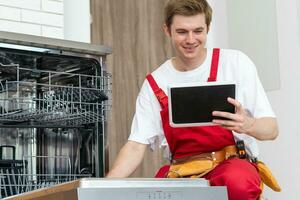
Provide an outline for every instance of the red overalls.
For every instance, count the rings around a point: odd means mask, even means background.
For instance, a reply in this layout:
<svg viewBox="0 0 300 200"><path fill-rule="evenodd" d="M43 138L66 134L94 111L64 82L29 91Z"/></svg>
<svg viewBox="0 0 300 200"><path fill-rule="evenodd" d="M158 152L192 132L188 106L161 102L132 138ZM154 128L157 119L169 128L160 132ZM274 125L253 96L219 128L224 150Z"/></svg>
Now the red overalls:
<svg viewBox="0 0 300 200"><path fill-rule="evenodd" d="M219 126L192 127L174 128L169 125L168 102L168 98L164 92L158 86L151 74L148 74L147 79L159 102L162 109L160 113L161 115L162 123L165 136L169 146L172 157L172 159L176 159L208 152L211 152L220 150L226 146L235 144L234 138L232 132ZM232 158L224 161L204 177L209 180L211 185L216 186L227 186L229 200L256 200L259 196L261 192L260 185L260 179L256 168L246 160L244 160L237 158ZM217 75L220 49L214 49L213 52L209 81L216 81ZM169 169L169 165L161 167L155 177L164 178Z"/></svg>

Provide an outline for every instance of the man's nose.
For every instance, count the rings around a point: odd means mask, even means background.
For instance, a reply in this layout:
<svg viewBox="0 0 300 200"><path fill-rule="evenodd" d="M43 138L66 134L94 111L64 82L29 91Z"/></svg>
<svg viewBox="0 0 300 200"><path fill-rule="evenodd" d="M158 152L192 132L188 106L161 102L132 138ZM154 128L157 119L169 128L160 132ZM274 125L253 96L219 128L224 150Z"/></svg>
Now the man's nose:
<svg viewBox="0 0 300 200"><path fill-rule="evenodd" d="M195 41L195 37L193 32L189 32L187 36L187 42L190 43L194 43Z"/></svg>

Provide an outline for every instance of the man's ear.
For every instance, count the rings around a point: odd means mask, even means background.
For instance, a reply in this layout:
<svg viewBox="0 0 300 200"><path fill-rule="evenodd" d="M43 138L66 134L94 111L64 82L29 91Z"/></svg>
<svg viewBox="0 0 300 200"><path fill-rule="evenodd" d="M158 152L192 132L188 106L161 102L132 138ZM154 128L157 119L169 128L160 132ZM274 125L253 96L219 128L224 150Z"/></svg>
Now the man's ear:
<svg viewBox="0 0 300 200"><path fill-rule="evenodd" d="M171 37L171 31L169 27L165 24L163 26L164 32L166 36Z"/></svg>
<svg viewBox="0 0 300 200"><path fill-rule="evenodd" d="M210 26L207 26L207 35L209 31L210 30Z"/></svg>

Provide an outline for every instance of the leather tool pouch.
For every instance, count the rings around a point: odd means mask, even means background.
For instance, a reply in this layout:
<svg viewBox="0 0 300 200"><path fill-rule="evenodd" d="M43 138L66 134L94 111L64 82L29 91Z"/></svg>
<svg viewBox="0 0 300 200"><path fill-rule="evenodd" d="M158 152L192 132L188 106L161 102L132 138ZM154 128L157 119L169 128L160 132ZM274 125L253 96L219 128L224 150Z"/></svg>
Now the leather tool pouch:
<svg viewBox="0 0 300 200"><path fill-rule="evenodd" d="M203 176L215 168L222 161L234 156L235 158L237 155L237 150L235 146L234 145L230 145L223 148L222 150L214 152L208 153L204 153L186 158L182 158L175 160L173 160L173 162L170 167L169 171L166 177L169 178L176 178L185 177L198 178Z"/></svg>
<svg viewBox="0 0 300 200"><path fill-rule="evenodd" d="M261 179L263 183L269 187L273 190L280 193L281 189L275 177L271 172L271 171L263 162L259 161L256 162L256 163L259 173Z"/></svg>
<svg viewBox="0 0 300 200"><path fill-rule="evenodd" d="M216 164L213 160L206 158L208 159L197 159L189 161L182 163L176 164L172 164L170 167L170 169L167 175L167 178L175 178L188 177L195 178L204 176L206 174L212 170L216 165Z"/></svg>

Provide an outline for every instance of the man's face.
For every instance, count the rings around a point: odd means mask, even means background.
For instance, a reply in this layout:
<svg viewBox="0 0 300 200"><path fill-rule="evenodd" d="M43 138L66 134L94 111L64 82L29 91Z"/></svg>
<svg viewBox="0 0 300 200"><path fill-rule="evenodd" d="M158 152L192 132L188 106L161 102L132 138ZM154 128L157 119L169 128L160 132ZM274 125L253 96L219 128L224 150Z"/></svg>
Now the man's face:
<svg viewBox="0 0 300 200"><path fill-rule="evenodd" d="M204 49L206 43L207 37L208 28L205 22L205 14L196 14L198 15L189 16L175 15L173 18L173 22L169 28L165 26L165 31L167 35L171 38L174 49L175 47L176 56L183 61L195 60L196 59L201 58L202 54L201 53L205 52Z"/></svg>

